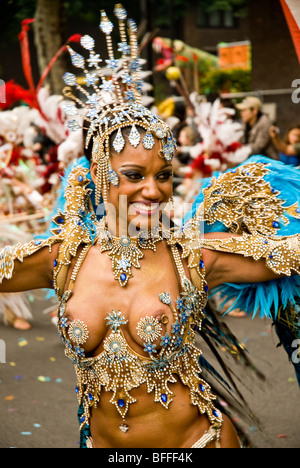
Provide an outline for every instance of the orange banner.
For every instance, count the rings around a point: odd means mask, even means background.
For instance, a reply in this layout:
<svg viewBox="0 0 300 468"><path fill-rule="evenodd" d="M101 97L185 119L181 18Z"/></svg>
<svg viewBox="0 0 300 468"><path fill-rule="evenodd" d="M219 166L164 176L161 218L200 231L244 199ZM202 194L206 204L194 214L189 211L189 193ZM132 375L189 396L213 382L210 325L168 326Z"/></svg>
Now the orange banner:
<svg viewBox="0 0 300 468"><path fill-rule="evenodd" d="M300 64L300 29L296 20L286 0L280 0L283 11L292 37L299 62Z"/></svg>

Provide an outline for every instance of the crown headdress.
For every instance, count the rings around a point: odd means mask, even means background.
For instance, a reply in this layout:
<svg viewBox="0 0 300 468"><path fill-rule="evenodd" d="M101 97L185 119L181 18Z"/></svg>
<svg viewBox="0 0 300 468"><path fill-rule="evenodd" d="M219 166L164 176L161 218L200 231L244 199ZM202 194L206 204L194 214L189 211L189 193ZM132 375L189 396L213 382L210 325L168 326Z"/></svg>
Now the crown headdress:
<svg viewBox="0 0 300 468"><path fill-rule="evenodd" d="M129 19L126 26L127 12L121 4L116 4L114 12L119 24L120 40L118 47L120 58L115 57L111 35L114 26L107 16L105 11L101 11L100 30L105 34L108 53L108 57L105 61L106 65L102 69L99 64L103 61L95 51L95 40L87 34L81 38L81 46L89 52L89 58L85 58L68 46L72 62L75 67L83 70L85 86L80 85L76 76L72 73L65 73L63 77L65 82L68 86L64 91L65 96L71 98L75 103L65 105L65 111L69 119L68 125L71 130L78 130L82 125L77 121L80 114L78 107L84 110L84 120L88 125L85 147L88 148L92 141L93 148L92 153L93 162L97 164L96 204L99 204L101 195L106 202L109 184L112 180L112 172L109 161L110 153L110 137L114 133L112 146L115 152L122 152L126 142L122 132L122 128L131 127L128 140L133 147L137 147L141 140L145 149L152 149L155 143L154 136L161 142L161 148L160 155L170 162L175 152L176 145L171 131L167 124L141 104L142 96L141 63L137 38L137 27L134 21ZM142 127L145 131L143 138L136 127ZM79 93L78 97L74 95L71 88L76 88ZM109 71L110 75L108 79L105 69Z"/></svg>

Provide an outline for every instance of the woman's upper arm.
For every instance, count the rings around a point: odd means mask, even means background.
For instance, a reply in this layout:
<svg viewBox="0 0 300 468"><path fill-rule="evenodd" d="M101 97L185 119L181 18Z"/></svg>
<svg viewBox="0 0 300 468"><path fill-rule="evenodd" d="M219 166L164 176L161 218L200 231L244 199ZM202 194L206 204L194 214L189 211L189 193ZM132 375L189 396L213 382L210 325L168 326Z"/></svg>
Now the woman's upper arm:
<svg viewBox="0 0 300 468"><path fill-rule="evenodd" d="M245 257L239 254L210 251L203 248L203 257L206 267L206 280L210 290L224 283L256 283L273 280L281 277L281 275L277 274L267 267L265 259L255 260L250 257Z"/></svg>
<svg viewBox="0 0 300 468"><path fill-rule="evenodd" d="M31 255L25 258L22 262L16 259L14 262L14 266L11 279L3 278L2 284L0 281L0 293L9 292L19 292L28 290L48 288L51 289L52 285L54 262L57 257L59 244L54 244L50 250L48 246L44 247Z"/></svg>
<svg viewBox="0 0 300 468"><path fill-rule="evenodd" d="M281 278L283 275L278 272L273 271L266 263L266 258L255 259L249 255L246 256L243 250L239 251L239 246L236 252L225 252L224 249L217 250L213 250L203 247L202 254L206 270L206 280L210 289L224 283L257 283ZM208 239L218 239L222 240L238 238L243 240L240 235L225 233L211 233L205 236ZM249 245L255 246L255 240L251 241L251 236L249 236Z"/></svg>

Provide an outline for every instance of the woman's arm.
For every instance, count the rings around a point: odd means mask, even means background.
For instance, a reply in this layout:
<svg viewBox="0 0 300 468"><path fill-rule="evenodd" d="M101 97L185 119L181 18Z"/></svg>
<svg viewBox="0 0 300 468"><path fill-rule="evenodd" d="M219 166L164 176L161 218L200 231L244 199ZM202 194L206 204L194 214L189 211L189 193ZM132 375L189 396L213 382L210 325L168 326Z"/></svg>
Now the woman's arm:
<svg viewBox="0 0 300 468"><path fill-rule="evenodd" d="M218 252L203 250L203 258L207 268L206 280L210 290L224 283L257 283L267 281L269 281L283 277L283 275L277 274L267 267L265 259L255 260L252 258L246 258L237 254Z"/></svg>
<svg viewBox="0 0 300 468"><path fill-rule="evenodd" d="M206 280L210 289L225 283L256 283L274 280L298 272L300 264L298 260L299 254L299 239L295 237L280 239L277 241L267 240L262 237L257 238L250 235L243 237L226 233L216 233L208 235L207 248L203 247L202 255L206 268ZM216 237L222 241L214 245Z"/></svg>
<svg viewBox="0 0 300 468"><path fill-rule="evenodd" d="M295 148L292 144L288 144L283 141L280 137L276 129L276 127L271 127L270 131L270 135L273 143L277 151L281 152L288 156L294 156L298 155L298 154Z"/></svg>
<svg viewBox="0 0 300 468"><path fill-rule="evenodd" d="M23 291L43 288L52 289L53 271L55 259L57 258L59 244L54 244L50 250L48 246L43 248L28 256L21 261L17 259L14 260L12 275L5 276L12 276L8 280L0 270L0 293L13 292L19 292ZM1 276L4 276L2 282L1 281ZM0 256L0 267L1 265L1 254Z"/></svg>

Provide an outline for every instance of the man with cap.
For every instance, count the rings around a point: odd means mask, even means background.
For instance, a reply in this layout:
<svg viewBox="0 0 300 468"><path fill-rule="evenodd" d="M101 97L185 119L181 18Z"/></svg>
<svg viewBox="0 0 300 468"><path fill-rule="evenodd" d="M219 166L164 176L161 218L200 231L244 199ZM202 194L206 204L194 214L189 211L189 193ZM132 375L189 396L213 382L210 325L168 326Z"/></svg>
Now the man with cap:
<svg viewBox="0 0 300 468"><path fill-rule="evenodd" d="M272 123L269 117L262 112L262 102L256 97L248 96L241 103L236 105L236 107L240 112L242 120L244 124L244 134L241 140L241 143L249 148L249 156L256 155L263 155L271 158L272 159L279 159L278 153L272 143L270 135L270 130Z"/></svg>

